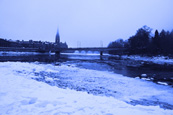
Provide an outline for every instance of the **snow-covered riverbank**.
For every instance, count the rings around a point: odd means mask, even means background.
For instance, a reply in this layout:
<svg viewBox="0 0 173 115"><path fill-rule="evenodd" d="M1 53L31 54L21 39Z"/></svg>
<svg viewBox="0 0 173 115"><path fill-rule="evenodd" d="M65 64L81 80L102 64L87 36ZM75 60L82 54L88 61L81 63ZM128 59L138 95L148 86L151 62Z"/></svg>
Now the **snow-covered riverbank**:
<svg viewBox="0 0 173 115"><path fill-rule="evenodd" d="M40 114L59 115L63 114L88 115L99 114L97 115L126 114L130 113L135 114L169 114L173 114L173 96L172 98L173 91L172 87L159 85L149 82L143 80L125 77L121 75L108 72L104 72L93 70L83 69L75 67L71 65L66 65L56 66L49 64L30 63L12 62L5 62L0 64L0 101L1 99L0 108L0 114L5 115L5 114L18 115L35 115Z"/></svg>
<svg viewBox="0 0 173 115"><path fill-rule="evenodd" d="M125 59L130 59L140 61L151 62L157 64L169 64L173 65L173 59L168 57L169 56L155 56L151 57L145 56L134 55L126 56L128 55L123 55L122 58Z"/></svg>

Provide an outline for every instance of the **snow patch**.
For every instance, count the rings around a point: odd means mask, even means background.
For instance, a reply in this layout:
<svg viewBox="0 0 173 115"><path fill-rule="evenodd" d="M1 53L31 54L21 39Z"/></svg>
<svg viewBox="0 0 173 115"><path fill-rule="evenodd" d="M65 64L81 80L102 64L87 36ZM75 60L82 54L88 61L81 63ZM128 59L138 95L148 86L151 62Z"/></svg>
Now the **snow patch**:
<svg viewBox="0 0 173 115"><path fill-rule="evenodd" d="M153 57L155 56L151 57L143 56L136 55L126 56L128 55L123 55L122 58L125 59L130 59L134 60L143 61L152 62L156 64L173 64L173 59L168 58L167 56L157 56Z"/></svg>

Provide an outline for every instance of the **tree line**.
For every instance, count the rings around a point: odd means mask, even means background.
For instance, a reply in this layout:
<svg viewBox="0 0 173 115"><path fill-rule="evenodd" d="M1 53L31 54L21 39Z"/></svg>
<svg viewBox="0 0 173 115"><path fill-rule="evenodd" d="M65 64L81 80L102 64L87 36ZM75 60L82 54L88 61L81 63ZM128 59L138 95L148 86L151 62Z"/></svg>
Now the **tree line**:
<svg viewBox="0 0 173 115"><path fill-rule="evenodd" d="M137 30L136 34L132 36L127 40L119 39L113 42L112 42L107 46L110 48L123 48L127 49L122 52L115 51L111 51L108 53L112 54L116 54L121 53L129 55L137 55L135 54L142 55L152 55L150 56L156 55L160 55L173 56L173 29L171 32L163 30L159 33L158 30L155 30L155 32L153 36L152 36L151 32L152 30L150 27L144 26L143 27Z"/></svg>

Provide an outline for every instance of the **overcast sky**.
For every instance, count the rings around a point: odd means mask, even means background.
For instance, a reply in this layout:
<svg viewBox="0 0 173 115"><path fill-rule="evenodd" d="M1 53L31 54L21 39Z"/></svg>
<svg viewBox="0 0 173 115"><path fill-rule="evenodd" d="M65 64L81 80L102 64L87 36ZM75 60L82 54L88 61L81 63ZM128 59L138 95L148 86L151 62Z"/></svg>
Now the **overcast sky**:
<svg viewBox="0 0 173 115"><path fill-rule="evenodd" d="M100 47L103 41L103 46L107 46L109 42L114 41L119 38L127 39L131 36L135 34L137 29L145 25L150 26L153 30L157 29L160 31L163 29L171 31L173 28L173 0L0 0L0 37L3 38L17 40L29 40L31 39L36 40L49 41L54 42L55 37L58 27L62 43L63 42L67 42L70 47L77 47L77 42L81 44L81 47L88 47L86 46L95 47Z"/></svg>

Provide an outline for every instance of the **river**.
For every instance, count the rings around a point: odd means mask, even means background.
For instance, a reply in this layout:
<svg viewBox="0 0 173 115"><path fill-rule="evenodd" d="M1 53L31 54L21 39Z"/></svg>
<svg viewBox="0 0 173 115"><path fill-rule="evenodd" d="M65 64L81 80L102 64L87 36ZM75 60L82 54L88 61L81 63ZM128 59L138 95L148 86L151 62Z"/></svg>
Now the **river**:
<svg viewBox="0 0 173 115"><path fill-rule="evenodd" d="M0 60L1 62L12 61L29 62L33 62L37 61L43 63L55 63L60 62L58 63L72 64L76 66L81 68L97 70L102 71L109 71L120 74L130 77L136 77L157 83L165 85L169 85L173 87L173 65L162 65L151 63L142 64L141 65L142 61L137 61L128 59L124 59L110 55L105 55L101 56L98 54L90 54L92 55L86 54L64 54L58 55L58 56L54 54L50 55L49 54L31 53L6 53L2 55L0 55Z"/></svg>
<svg viewBox="0 0 173 115"><path fill-rule="evenodd" d="M160 65L152 63L141 64L143 61L136 61L129 59L122 59L122 58L109 55L105 55L101 56L97 54L87 55L89 54L64 54L58 55L52 54L26 53L6 53L0 56L0 62L8 62L6 61L14 62L20 62L39 63L49 67L49 65L58 66L65 65L70 67L69 70L63 69L61 73L47 72L45 71L35 72L34 67L32 73L39 78L32 78L38 81L45 82L51 85L54 85L60 88L64 89L69 88L78 91L83 91L89 93L89 94L100 95L121 99L124 97L128 97L132 99L132 101L125 101L128 103L135 105L146 105L144 106L152 105L157 106L158 104L161 108L168 109L173 109L172 102L169 104L164 102L164 98L163 100L155 98L155 96L151 96L150 98L143 96L146 94L135 93L135 91L128 92L129 88L126 86L134 87L132 82L129 78L127 81L123 78L125 81L121 82L121 80L116 81L116 79L109 78L109 76L114 76L113 74L108 74L107 72L111 73L115 73L115 76L120 75L127 76L136 79L142 79L149 83L147 84L152 86L151 81L159 85L153 87L155 87L163 89L168 88L170 92L173 85L172 79L173 77L172 65ZM142 99L136 99L136 95L141 95L142 95ZM19 69L18 74L27 72ZM48 79L53 78L53 82L48 80L48 82L46 77L47 75ZM143 86L142 84L137 84L144 89L146 84ZM161 85L170 85L163 88ZM85 69L78 71L77 68ZM87 76L82 74L87 74L87 70L89 72ZM147 88L146 92L151 92ZM135 95L133 98L130 96L135 94ZM73 67L78 67L74 70ZM95 72L98 76L93 74ZM97 71L89 71L91 70L95 70ZM136 87L135 90L139 90ZM120 89L116 88L120 87ZM140 92L142 91L137 91ZM148 94L152 95L149 93Z"/></svg>

